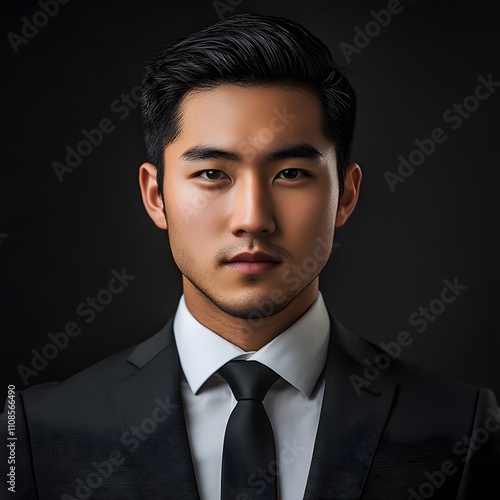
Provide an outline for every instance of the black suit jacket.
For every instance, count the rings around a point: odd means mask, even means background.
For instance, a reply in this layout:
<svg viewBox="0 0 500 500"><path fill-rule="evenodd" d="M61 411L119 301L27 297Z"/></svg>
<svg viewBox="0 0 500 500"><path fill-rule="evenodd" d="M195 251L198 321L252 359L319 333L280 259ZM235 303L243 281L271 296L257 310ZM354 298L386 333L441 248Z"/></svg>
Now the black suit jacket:
<svg viewBox="0 0 500 500"><path fill-rule="evenodd" d="M324 398L305 495L305 500L328 499L405 499L432 498L489 499L500 498L500 430L500 413L492 392L487 389L479 389L427 373L391 357L386 367L379 357L381 371L370 373L371 383L355 387L356 376L366 379L367 360L372 361L382 352L378 347L351 332L332 316L332 328L325 374L326 378ZM7 498L51 500L58 499L199 499L183 412L180 387L181 370L170 320L157 334L135 347L106 359L60 383L37 385L17 394L16 496L9 493ZM2 422L1 434L7 426Z"/></svg>

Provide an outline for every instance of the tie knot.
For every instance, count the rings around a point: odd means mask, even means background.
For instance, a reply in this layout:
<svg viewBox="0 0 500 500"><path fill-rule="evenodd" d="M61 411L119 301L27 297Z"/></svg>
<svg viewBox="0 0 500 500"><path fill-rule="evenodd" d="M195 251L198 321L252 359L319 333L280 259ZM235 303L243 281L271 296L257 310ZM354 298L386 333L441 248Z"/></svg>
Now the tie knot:
<svg viewBox="0 0 500 500"><path fill-rule="evenodd" d="M271 369L257 361L234 360L227 363L219 369L220 375L226 380L230 387L236 400L250 399L262 402L270 387L278 380L279 375Z"/></svg>

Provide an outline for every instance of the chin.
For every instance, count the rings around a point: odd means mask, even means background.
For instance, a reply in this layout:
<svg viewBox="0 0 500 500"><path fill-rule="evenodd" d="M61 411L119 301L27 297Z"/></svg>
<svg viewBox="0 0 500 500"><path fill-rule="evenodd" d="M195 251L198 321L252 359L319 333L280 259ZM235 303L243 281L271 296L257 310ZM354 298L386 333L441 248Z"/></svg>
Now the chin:
<svg viewBox="0 0 500 500"><path fill-rule="evenodd" d="M274 316L286 308L298 294L289 292L289 297L282 293L282 300L278 303L272 300L270 291L261 293L244 293L244 297L235 300L234 295L230 298L223 298L207 296L220 310L231 316L242 319L252 320Z"/></svg>
<svg viewBox="0 0 500 500"><path fill-rule="evenodd" d="M245 285L230 286L217 288L213 286L209 287L197 282L189 277L185 275L195 288L200 292L221 311L233 317L248 320L256 320L276 315L290 305L293 301L308 284L304 284L299 289L293 290L287 289L283 290L276 286L262 286L259 290L259 286ZM272 300L276 295L279 292L280 301ZM218 292L221 288L225 289L225 293Z"/></svg>

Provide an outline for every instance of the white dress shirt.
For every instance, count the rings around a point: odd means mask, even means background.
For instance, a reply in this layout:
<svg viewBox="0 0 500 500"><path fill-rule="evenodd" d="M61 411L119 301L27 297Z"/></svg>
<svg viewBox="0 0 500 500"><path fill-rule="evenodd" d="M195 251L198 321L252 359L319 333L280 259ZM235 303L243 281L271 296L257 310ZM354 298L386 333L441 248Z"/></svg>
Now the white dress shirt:
<svg viewBox="0 0 500 500"><path fill-rule="evenodd" d="M173 328L183 374L181 378L181 391L191 452L199 491L202 500L220 500L220 484L223 443L226 425L231 412L237 403L228 384L217 372L219 368L232 359L249 359L258 361L272 369L282 377L269 390L263 402L274 431L279 472L278 479L279 499L284 500L303 500L304 493L310 466L323 398L324 386L324 377L320 376L326 361L330 329L329 317L320 291L317 299L303 316L269 343L257 351L247 352L224 339L198 322L188 309L182 295L175 315ZM268 473L268 479L272 477L273 470Z"/></svg>

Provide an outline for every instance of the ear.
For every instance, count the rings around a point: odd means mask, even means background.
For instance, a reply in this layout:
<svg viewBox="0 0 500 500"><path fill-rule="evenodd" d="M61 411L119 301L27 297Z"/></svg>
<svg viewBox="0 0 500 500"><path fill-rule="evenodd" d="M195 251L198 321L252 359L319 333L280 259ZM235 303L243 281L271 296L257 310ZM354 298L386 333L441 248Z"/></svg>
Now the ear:
<svg viewBox="0 0 500 500"><path fill-rule="evenodd" d="M163 202L159 194L157 179L157 169L153 164L145 162L141 165L139 171L139 181L143 203L148 214L158 228L166 230L167 228L164 211Z"/></svg>
<svg viewBox="0 0 500 500"><path fill-rule="evenodd" d="M346 168L346 174L344 184L344 191L338 205L335 227L339 227L343 226L351 214L354 210L357 203L362 176L362 172L358 164L354 163L350 163Z"/></svg>

